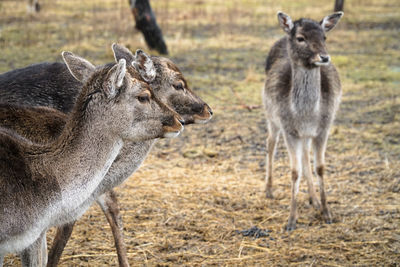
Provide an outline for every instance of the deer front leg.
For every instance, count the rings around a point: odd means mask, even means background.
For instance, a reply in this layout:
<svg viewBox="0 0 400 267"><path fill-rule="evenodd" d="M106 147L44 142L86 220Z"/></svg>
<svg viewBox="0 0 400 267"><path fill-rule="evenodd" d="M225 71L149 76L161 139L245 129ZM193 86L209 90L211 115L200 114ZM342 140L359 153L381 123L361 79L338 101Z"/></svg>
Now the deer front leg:
<svg viewBox="0 0 400 267"><path fill-rule="evenodd" d="M37 240L28 247L21 252L20 255L21 262L23 267L43 267L46 265L47 259L47 254L46 235L46 231L44 231L38 238Z"/></svg>
<svg viewBox="0 0 400 267"><path fill-rule="evenodd" d="M319 186L321 201L321 210L323 218L324 219L326 223L332 223L332 217L328 207L326 198L324 182L324 177L325 157L324 159L327 139L328 134L323 135L325 136L318 137L313 140L313 145L315 161L315 165L316 171L319 181Z"/></svg>
<svg viewBox="0 0 400 267"><path fill-rule="evenodd" d="M47 244L46 235L46 231L45 231L41 240L41 259L43 266L46 266L48 261Z"/></svg>
<svg viewBox="0 0 400 267"><path fill-rule="evenodd" d="M291 195L290 214L288 219L288 223L285 230L290 231L296 229L297 213L297 196L299 189L299 185L301 177L301 171L302 169L300 165L301 161L301 140L293 136L287 135L286 134L285 139L291 162L291 167L292 171L291 176Z"/></svg>
<svg viewBox="0 0 400 267"><path fill-rule="evenodd" d="M69 223L57 228L57 231L55 237L54 237L51 249L49 253L47 267L56 267L58 264L61 257L63 251L72 233L74 225L76 221L72 221L74 222Z"/></svg>
<svg viewBox="0 0 400 267"><path fill-rule="evenodd" d="M115 245L117 250L119 265L125 267L129 267L129 264L127 255L126 248L123 237L123 229L122 220L120 215L120 211L117 198L115 193L112 189L106 193L100 196L97 200L98 203L101 207L110 225L114 237Z"/></svg>
<svg viewBox="0 0 400 267"><path fill-rule="evenodd" d="M275 152L276 145L279 139L279 128L275 126L272 122L268 122L268 126L269 132L268 130L267 147L266 168L266 197L271 199L273 198L272 189L272 174L273 164Z"/></svg>
<svg viewBox="0 0 400 267"><path fill-rule="evenodd" d="M303 139L302 150L302 161L303 175L305 176L307 183L308 187L308 191L310 198L310 202L316 210L320 210L321 206L320 202L317 197L314 187L314 185L312 177L312 173L309 154L310 150L310 147L311 139L305 139L304 141Z"/></svg>

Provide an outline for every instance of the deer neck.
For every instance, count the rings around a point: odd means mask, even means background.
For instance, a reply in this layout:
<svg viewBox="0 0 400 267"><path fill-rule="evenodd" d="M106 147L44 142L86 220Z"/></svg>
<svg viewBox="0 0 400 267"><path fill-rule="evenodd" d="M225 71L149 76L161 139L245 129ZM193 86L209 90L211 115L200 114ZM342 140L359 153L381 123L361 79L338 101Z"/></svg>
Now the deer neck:
<svg viewBox="0 0 400 267"><path fill-rule="evenodd" d="M119 153L123 145L123 141L119 136L113 135L104 130L101 126L103 118L99 112L91 112L86 109L87 104L84 100L78 101L61 134L54 143L47 145L42 153L37 153L36 162L39 162L38 168L45 165L45 170L41 170L50 175L52 179L56 179L60 189L61 195L61 206L58 206L62 212L67 212L75 208L86 200L92 193L103 179L111 165Z"/></svg>
<svg viewBox="0 0 400 267"><path fill-rule="evenodd" d="M296 64L292 63L292 78L291 76L292 81L291 92L290 96L291 102L291 109L295 114L308 115L314 114L318 112L320 107L321 87L321 80L320 69L319 67L310 69Z"/></svg>

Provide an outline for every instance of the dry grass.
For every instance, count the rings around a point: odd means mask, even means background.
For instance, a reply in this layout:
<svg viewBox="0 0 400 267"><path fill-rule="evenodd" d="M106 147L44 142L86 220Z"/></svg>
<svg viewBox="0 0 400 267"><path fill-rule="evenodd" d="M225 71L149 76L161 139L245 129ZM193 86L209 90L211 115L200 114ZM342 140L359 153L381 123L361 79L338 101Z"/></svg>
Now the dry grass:
<svg viewBox="0 0 400 267"><path fill-rule="evenodd" d="M339 26L328 37L329 50L340 72L343 85L343 100L327 148L327 197L336 222L330 225L321 222L319 215L308 203L305 182L300 187L298 229L290 233L283 230L289 211L289 164L284 146L280 142L275 167L275 201L264 198L264 171L266 127L261 109L246 110L242 105L258 107L261 103L260 92L264 80L263 67L268 48L284 33L278 28L275 15L277 10L284 10L294 18L308 16L319 20L333 8L333 0L311 1L273 1L243 0L225 1L153 0L152 3L164 32L172 58L181 68L195 89L212 107L216 115L209 124L187 127L184 134L175 140L160 140L139 171L117 190L120 197L130 263L135 266L217 265L272 266L298 265L303 266L397 266L400 261L400 101L399 93L400 63L398 31L400 27L400 3L395 0L346 1L346 14ZM133 48L144 47L143 39L133 28L133 21L125 0L103 0L81 1L73 0L43 1L43 12L39 17L26 16L24 1L0 1L0 72L35 62L57 60L62 50L71 50L99 64L113 59L109 45L116 40ZM95 205L78 222L63 255L61 266L117 266L117 261L110 229L100 209ZM269 237L255 239L236 234L235 230L247 229L253 226L271 230ZM18 260L13 256L7 256L4 266L13 266Z"/></svg>

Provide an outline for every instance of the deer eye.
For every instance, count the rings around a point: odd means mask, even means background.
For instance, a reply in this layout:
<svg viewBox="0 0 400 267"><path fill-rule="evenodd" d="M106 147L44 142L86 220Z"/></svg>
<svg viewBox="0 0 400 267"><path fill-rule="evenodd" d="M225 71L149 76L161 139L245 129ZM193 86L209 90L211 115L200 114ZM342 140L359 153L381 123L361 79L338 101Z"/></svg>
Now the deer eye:
<svg viewBox="0 0 400 267"><path fill-rule="evenodd" d="M146 94L147 95L141 95L136 98L142 103L148 102L150 101L150 97Z"/></svg>
<svg viewBox="0 0 400 267"><path fill-rule="evenodd" d="M326 41L327 37L325 35L324 37L324 41Z"/></svg>
<svg viewBox="0 0 400 267"><path fill-rule="evenodd" d="M306 40L302 37L298 37L295 39L299 42L303 42Z"/></svg>
<svg viewBox="0 0 400 267"><path fill-rule="evenodd" d="M173 85L176 90L184 90L184 87L182 83L178 83L178 84Z"/></svg>

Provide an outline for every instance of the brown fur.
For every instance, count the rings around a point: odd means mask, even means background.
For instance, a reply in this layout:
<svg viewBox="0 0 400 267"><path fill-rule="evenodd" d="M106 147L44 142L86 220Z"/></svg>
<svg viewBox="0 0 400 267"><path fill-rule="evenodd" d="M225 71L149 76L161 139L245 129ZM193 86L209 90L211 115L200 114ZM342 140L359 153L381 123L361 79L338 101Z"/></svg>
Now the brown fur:
<svg viewBox="0 0 400 267"><path fill-rule="evenodd" d="M177 122L176 114L156 99L146 104L140 102L137 97L146 88L142 88L124 71L125 61L121 60L118 64L106 66L96 69L88 62L70 53L63 53L64 58L72 66L68 66L75 77L81 77L85 83L74 107L61 133L54 141L43 144L34 144L8 130L0 130L0 217L4 219L0 221L0 259L5 253L22 251L21 258L24 264L28 265L40 261L44 262L43 241L47 228L58 223L59 215L72 211L91 194L110 166L122 145L122 140L138 137L137 141L161 137L165 134L165 126L172 127L170 121ZM72 203L68 198L75 198ZM13 112L16 116L22 114ZM168 122L164 126L163 121Z"/></svg>
<svg viewBox="0 0 400 267"><path fill-rule="evenodd" d="M263 92L263 100L267 119L269 135L267 141L267 155L266 196L272 199L272 166L275 149L280 133L282 133L288 150L291 163L292 175L291 207L286 230L295 230L297 217L297 196L300 179L303 174L306 178L311 201L314 207L318 209L322 206L322 212L327 223L331 222L331 216L327 206L322 173L324 164L324 156L329 130L340 102L341 88L339 76L334 66L329 62L330 58L325 47L325 33L334 27L343 13L336 13L326 17L320 23L307 19L302 19L292 22L289 16L279 11L278 18L283 30L288 34L273 45L266 61L266 80ZM320 183L321 203L317 199L313 183L309 155L311 144L315 154L315 165Z"/></svg>
<svg viewBox="0 0 400 267"><path fill-rule="evenodd" d="M4 104L0 104L0 126L8 128L36 143L45 143L53 140L60 135L65 125L67 119L67 115L63 113L53 109L45 107L21 107Z"/></svg>

